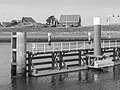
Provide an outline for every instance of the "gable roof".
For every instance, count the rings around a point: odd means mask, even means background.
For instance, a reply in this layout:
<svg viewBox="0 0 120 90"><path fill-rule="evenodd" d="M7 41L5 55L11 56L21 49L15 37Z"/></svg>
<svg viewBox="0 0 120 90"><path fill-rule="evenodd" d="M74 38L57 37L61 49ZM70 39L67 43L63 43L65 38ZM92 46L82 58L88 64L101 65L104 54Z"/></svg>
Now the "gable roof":
<svg viewBox="0 0 120 90"><path fill-rule="evenodd" d="M80 15L61 15L59 21L59 23L67 23L65 22L70 23L75 23L80 21L78 20L82 20L81 19Z"/></svg>
<svg viewBox="0 0 120 90"><path fill-rule="evenodd" d="M35 20L32 19L34 18L29 17L23 17L22 20L22 22L33 22L34 24Z"/></svg>

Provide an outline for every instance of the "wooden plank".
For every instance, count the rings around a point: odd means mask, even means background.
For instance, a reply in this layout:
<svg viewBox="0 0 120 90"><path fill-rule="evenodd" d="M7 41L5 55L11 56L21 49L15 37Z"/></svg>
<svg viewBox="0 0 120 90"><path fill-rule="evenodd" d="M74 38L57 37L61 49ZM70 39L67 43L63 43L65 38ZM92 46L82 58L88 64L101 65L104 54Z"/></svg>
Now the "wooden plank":
<svg viewBox="0 0 120 90"><path fill-rule="evenodd" d="M65 54L64 53L64 57L69 56L76 56L80 54L76 53L71 53L67 54L69 53Z"/></svg>
<svg viewBox="0 0 120 90"><path fill-rule="evenodd" d="M34 56L33 59L41 59L48 58L52 58L52 56L50 55L46 56L48 55L44 56Z"/></svg>
<svg viewBox="0 0 120 90"><path fill-rule="evenodd" d="M79 64L70 64L72 65L67 65L68 67L79 66Z"/></svg>
<svg viewBox="0 0 120 90"><path fill-rule="evenodd" d="M31 75L36 77L41 76L51 75L63 73L73 72L87 69L87 67L85 66L75 66L73 67L69 67L69 69L64 69L60 70L56 69L52 70L54 69L50 70L38 71L38 73L31 73Z"/></svg>
<svg viewBox="0 0 120 90"><path fill-rule="evenodd" d="M35 70L39 71L52 69L52 67L48 67L44 68L38 68Z"/></svg>
<svg viewBox="0 0 120 90"><path fill-rule="evenodd" d="M63 61L67 62L78 61L78 58L73 58L75 59L66 59Z"/></svg>
<svg viewBox="0 0 120 90"><path fill-rule="evenodd" d="M113 50L106 50L108 51L103 51L103 53L113 52Z"/></svg>
<svg viewBox="0 0 120 90"><path fill-rule="evenodd" d="M48 61L46 62L42 62L32 63L35 65L43 65L48 64L52 64L52 61Z"/></svg>

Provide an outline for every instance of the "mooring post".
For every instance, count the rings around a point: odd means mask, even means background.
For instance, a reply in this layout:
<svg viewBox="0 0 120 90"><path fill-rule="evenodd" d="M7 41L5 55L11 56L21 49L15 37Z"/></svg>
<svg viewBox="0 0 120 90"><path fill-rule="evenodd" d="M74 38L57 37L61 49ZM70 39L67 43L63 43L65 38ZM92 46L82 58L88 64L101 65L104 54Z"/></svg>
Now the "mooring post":
<svg viewBox="0 0 120 90"><path fill-rule="evenodd" d="M52 68L56 67L55 66L54 64L55 60L54 62L55 56L53 52L52 55Z"/></svg>
<svg viewBox="0 0 120 90"><path fill-rule="evenodd" d="M28 74L30 77L31 73L32 67L31 69L32 63L31 65L32 59L32 53L30 51L28 54Z"/></svg>
<svg viewBox="0 0 120 90"><path fill-rule="evenodd" d="M62 61L63 57L62 56L62 52L59 52L59 66L61 70L62 66Z"/></svg>
<svg viewBox="0 0 120 90"><path fill-rule="evenodd" d="M14 76L19 76L17 77L21 76L25 76L26 74L26 33L24 32L12 32L11 41L12 50L11 59L11 75Z"/></svg>
<svg viewBox="0 0 120 90"><path fill-rule="evenodd" d="M80 66L81 64L81 59L82 59L81 55L81 51L79 49L78 54L79 52L78 58L79 56L78 63Z"/></svg>
<svg viewBox="0 0 120 90"><path fill-rule="evenodd" d="M117 59L115 58L116 56L116 51L114 47L113 50L113 60Z"/></svg>
<svg viewBox="0 0 120 90"><path fill-rule="evenodd" d="M95 56L100 55L101 55L101 27L100 18L99 17L95 17L94 20L94 54Z"/></svg>
<svg viewBox="0 0 120 90"><path fill-rule="evenodd" d="M118 55L120 59L120 48L118 46Z"/></svg>

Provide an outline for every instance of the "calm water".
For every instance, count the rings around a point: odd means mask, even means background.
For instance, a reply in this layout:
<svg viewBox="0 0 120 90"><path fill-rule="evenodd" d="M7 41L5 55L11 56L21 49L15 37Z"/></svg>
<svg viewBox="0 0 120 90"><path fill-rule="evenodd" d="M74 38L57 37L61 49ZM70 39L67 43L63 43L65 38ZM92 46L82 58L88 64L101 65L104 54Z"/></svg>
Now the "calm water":
<svg viewBox="0 0 120 90"><path fill-rule="evenodd" d="M77 72L61 74L49 76L39 77L20 78L11 78L10 69L11 65L10 67L10 48L11 48L10 44L6 43L8 44L3 43L5 44L0 44L0 90L120 90L120 66L117 66L109 68L107 71L88 70L86 70Z"/></svg>

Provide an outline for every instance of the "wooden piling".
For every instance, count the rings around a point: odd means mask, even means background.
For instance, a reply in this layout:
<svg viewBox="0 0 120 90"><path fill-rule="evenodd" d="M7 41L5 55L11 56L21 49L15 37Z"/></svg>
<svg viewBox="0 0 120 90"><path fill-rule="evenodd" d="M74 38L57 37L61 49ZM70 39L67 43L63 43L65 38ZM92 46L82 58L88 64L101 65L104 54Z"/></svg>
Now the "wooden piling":
<svg viewBox="0 0 120 90"><path fill-rule="evenodd" d="M78 63L80 66L81 64L81 59L82 59L81 55L81 51L79 49L78 54L79 52L78 58L79 56Z"/></svg>
<svg viewBox="0 0 120 90"><path fill-rule="evenodd" d="M53 52L52 55L52 68L56 67L55 66L54 62L56 61L54 61L55 57Z"/></svg>
<svg viewBox="0 0 120 90"><path fill-rule="evenodd" d="M120 48L118 48L118 55L120 58Z"/></svg>
<svg viewBox="0 0 120 90"><path fill-rule="evenodd" d="M113 50L113 60L117 59L115 58L116 56L116 52L114 47Z"/></svg>
<svg viewBox="0 0 120 90"><path fill-rule="evenodd" d="M87 55L86 57L86 65L88 65L88 59L89 59Z"/></svg>
<svg viewBox="0 0 120 90"><path fill-rule="evenodd" d="M59 66L61 70L62 66L62 61L63 57L62 56L62 52L59 52Z"/></svg>
<svg viewBox="0 0 120 90"><path fill-rule="evenodd" d="M28 54L28 74L30 77L32 69L31 67L33 65L31 64L32 60L32 53L30 51Z"/></svg>

